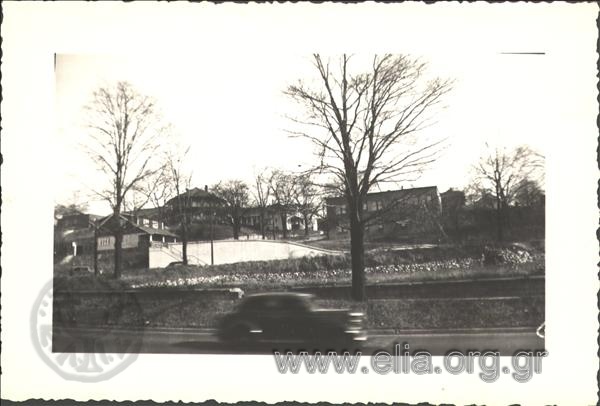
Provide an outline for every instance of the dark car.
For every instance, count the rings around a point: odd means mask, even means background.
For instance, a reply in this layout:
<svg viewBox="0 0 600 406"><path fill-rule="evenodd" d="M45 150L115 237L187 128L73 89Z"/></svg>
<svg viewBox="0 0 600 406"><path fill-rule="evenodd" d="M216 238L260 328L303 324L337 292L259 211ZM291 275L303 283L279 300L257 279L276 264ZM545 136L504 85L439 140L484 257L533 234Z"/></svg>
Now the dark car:
<svg viewBox="0 0 600 406"><path fill-rule="evenodd" d="M180 267L184 265L183 261L173 261L175 262L171 262L164 268L167 270L171 270Z"/></svg>
<svg viewBox="0 0 600 406"><path fill-rule="evenodd" d="M222 340L240 342L257 342L286 343L290 342L327 344L340 343L358 345L367 339L363 329L363 314L345 309L319 309L313 302L313 296L308 294L281 292L249 295L243 298L235 311L225 316L218 325L218 335Z"/></svg>

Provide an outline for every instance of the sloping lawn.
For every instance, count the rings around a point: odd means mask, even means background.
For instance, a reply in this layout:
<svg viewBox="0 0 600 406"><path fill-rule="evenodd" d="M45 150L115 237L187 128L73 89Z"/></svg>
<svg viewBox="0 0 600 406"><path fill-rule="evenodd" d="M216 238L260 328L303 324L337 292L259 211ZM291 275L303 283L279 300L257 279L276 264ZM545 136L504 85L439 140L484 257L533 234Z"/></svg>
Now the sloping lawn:
<svg viewBox="0 0 600 406"><path fill-rule="evenodd" d="M544 275L544 252L519 246L499 247L448 247L420 248L405 250L373 250L366 253L365 263L368 283L387 283L414 280L449 280L494 277ZM306 286L332 286L349 284L351 280L351 258L348 254L336 256L307 257L287 260L250 262L208 267L182 267L171 270L152 270L134 275L130 275L132 285L137 287L152 286L229 287L237 287L255 290L266 290Z"/></svg>
<svg viewBox="0 0 600 406"><path fill-rule="evenodd" d="M184 287L205 288L238 287L251 290L270 290L306 286L332 286L349 284L351 280L351 260L349 255L309 257L271 261L258 261L212 266L180 266L170 269L149 269L125 272L121 281L110 281L100 284L88 280L94 276L71 278L55 276L55 280L77 289L73 284L85 286L93 290L96 285L120 288L169 287ZM477 278L544 275L544 254L539 250L517 247L449 247L422 248L407 250L374 250L367 253L365 260L367 279L368 283L375 284L408 281L437 280L453 280Z"/></svg>

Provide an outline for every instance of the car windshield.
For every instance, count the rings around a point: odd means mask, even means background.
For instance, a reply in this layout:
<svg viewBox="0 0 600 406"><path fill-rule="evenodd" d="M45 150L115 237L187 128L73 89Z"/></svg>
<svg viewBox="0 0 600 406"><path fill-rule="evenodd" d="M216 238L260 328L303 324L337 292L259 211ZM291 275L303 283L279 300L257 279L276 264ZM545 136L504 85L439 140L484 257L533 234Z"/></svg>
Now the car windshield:
<svg viewBox="0 0 600 406"><path fill-rule="evenodd" d="M294 310L302 311L311 310L313 306L309 297L295 295L285 296L273 295L271 296L262 296L248 297L244 302L240 303L239 309L243 310L260 311L275 311L273 310L282 311L296 311Z"/></svg>

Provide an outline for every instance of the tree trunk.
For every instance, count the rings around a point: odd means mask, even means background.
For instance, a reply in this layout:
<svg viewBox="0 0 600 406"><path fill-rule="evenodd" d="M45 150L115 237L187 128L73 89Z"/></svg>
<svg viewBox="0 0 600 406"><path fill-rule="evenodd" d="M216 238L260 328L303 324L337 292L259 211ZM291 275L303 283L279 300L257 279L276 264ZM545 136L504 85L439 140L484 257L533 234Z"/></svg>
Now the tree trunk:
<svg viewBox="0 0 600 406"><path fill-rule="evenodd" d="M283 239L286 239L287 237L287 214L285 213L283 213L279 216L281 217L282 227L282 231Z"/></svg>
<svg viewBox="0 0 600 406"><path fill-rule="evenodd" d="M511 229L510 214L510 210L509 206L506 202L503 206L503 221L504 229L508 231L509 237L509 239L511 235L510 233Z"/></svg>
<svg viewBox="0 0 600 406"><path fill-rule="evenodd" d="M115 247L114 258L114 279L120 279L122 272L122 245L123 233L121 229L120 223L118 220L116 228L114 235L115 239L115 244L114 249Z"/></svg>
<svg viewBox="0 0 600 406"><path fill-rule="evenodd" d="M500 202L497 202L496 211L497 234L497 239L500 243L503 239L503 227L502 210L502 206Z"/></svg>
<svg viewBox="0 0 600 406"><path fill-rule="evenodd" d="M264 212L261 211L260 218L260 227L262 239L264 240L266 239L265 230L265 217Z"/></svg>
<svg viewBox="0 0 600 406"><path fill-rule="evenodd" d="M239 232L240 230L239 219L234 218L232 222L233 237L235 240L239 240Z"/></svg>
<svg viewBox="0 0 600 406"><path fill-rule="evenodd" d="M307 238L309 235L309 220L308 216L304 216L304 219L305 233L304 233Z"/></svg>
<svg viewBox="0 0 600 406"><path fill-rule="evenodd" d="M364 229L362 225L355 214L351 214L351 246L352 268L352 298L356 301L366 301L366 282L364 266Z"/></svg>
<svg viewBox="0 0 600 406"><path fill-rule="evenodd" d="M94 275L96 278L99 274L98 261L98 241L97 243L98 237L98 225L95 221L93 225L94 227L93 257Z"/></svg>
<svg viewBox="0 0 600 406"><path fill-rule="evenodd" d="M183 265L188 265L187 245L188 241L187 232L187 225L185 219L182 223L182 235L181 233L182 241L182 259Z"/></svg>

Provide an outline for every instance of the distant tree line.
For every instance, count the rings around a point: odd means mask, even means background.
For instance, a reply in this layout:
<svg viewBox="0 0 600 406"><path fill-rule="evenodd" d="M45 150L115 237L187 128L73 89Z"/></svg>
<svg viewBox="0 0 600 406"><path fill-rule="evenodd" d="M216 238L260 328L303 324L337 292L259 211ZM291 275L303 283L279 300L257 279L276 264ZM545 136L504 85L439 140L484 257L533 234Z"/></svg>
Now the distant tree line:
<svg viewBox="0 0 600 406"><path fill-rule="evenodd" d="M544 237L545 221L544 156L526 146L519 146L513 149L490 147L474 166L472 179L465 191L450 190L442 194L444 229L452 239L494 239L498 241Z"/></svg>

